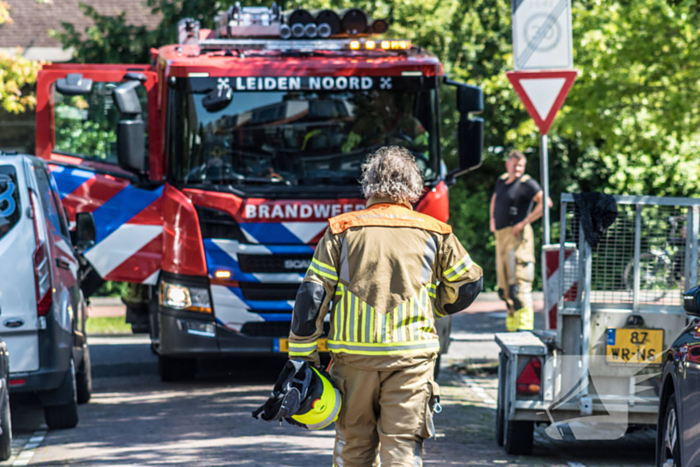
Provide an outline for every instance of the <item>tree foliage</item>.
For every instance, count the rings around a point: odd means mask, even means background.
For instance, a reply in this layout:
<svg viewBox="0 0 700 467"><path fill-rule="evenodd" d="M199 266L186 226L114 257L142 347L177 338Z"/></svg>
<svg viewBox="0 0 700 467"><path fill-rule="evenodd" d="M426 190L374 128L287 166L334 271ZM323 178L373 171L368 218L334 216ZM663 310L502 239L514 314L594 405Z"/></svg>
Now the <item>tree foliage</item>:
<svg viewBox="0 0 700 467"><path fill-rule="evenodd" d="M9 113L16 114L35 107L36 101L32 87L36 80L37 74L43 63L28 60L22 57L22 48L17 48L15 55L0 51L0 107ZM7 23L12 23L11 12L11 6L8 2L0 0L0 25Z"/></svg>
<svg viewBox="0 0 700 467"><path fill-rule="evenodd" d="M700 170L695 160L700 146L700 111L697 104L700 75L700 11L695 0L575 0L573 11L574 64L581 73L550 133L550 183L555 209L551 219L557 219L558 194L568 191L602 191L610 193L691 196L700 189ZM486 149L482 168L464 177L451 189L451 224L476 261L485 267L487 286L495 286L493 237L488 230L488 203L497 176L503 171L504 154L516 147L531 155L527 171L539 180L539 141L537 130L507 80L504 72L513 68L510 2L496 0L290 0L283 2L285 8L356 7L391 20L391 35L406 37L440 57L446 74L454 79L482 86L485 95ZM67 24L64 33L56 33L66 46L75 47L77 61L148 62L150 48L175 41L177 20L187 16L197 17L204 27L211 26L213 12L233 2L208 0L147 0L150 7L164 18L156 32L127 26L124 17L106 18L85 6L84 11L96 21L96 27L87 31L87 40ZM442 132L442 154L449 166L456 165L456 115L453 91L446 86L441 90ZM245 4L268 4L258 1Z"/></svg>

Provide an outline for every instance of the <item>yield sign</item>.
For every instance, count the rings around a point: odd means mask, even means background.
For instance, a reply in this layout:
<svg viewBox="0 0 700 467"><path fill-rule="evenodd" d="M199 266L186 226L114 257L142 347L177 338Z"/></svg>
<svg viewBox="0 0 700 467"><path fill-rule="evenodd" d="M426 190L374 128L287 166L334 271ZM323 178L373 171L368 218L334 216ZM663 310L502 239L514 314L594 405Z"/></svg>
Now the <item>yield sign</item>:
<svg viewBox="0 0 700 467"><path fill-rule="evenodd" d="M540 72L518 71L507 72L507 76L524 105L526 109L537 125L542 135L546 135L571 88L577 76L577 70L563 70L559 71L546 71Z"/></svg>

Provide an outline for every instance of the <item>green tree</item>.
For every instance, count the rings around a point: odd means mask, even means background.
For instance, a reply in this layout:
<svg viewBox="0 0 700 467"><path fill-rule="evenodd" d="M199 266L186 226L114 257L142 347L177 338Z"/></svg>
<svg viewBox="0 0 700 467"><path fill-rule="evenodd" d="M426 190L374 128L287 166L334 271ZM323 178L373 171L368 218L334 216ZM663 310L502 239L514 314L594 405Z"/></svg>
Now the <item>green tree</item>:
<svg viewBox="0 0 700 467"><path fill-rule="evenodd" d="M14 56L4 52L0 53L0 108L12 114L21 113L28 109L34 109L36 102L33 86L42 63L28 60L22 57L22 50L18 48ZM7 23L12 23L11 13L11 5L5 1L0 1L0 25Z"/></svg>

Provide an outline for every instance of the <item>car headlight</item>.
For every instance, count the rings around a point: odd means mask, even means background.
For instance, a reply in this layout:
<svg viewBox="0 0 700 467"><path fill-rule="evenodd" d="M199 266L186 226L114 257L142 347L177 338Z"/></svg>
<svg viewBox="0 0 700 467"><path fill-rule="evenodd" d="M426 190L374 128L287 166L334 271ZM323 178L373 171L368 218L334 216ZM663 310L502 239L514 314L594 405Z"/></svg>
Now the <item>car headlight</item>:
<svg viewBox="0 0 700 467"><path fill-rule="evenodd" d="M208 289L200 287L190 287L178 284L162 281L160 287L159 301L161 305L176 309L183 310L210 313L212 312Z"/></svg>

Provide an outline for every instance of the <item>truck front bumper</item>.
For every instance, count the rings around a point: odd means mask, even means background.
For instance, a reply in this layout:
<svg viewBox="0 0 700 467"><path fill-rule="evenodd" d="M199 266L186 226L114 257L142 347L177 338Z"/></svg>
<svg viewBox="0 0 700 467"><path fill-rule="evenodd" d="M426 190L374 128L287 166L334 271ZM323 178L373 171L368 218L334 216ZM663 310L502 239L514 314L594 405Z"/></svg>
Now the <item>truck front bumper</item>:
<svg viewBox="0 0 700 467"><path fill-rule="evenodd" d="M232 330L215 321L211 316L197 316L192 313L179 312L161 307L158 318L159 324L159 354L164 356L198 358L211 358L239 354L254 354L258 355L273 354L279 354L279 339L288 336L282 333L280 337L260 336L250 336ZM285 327L289 330L289 323L278 323L280 328Z"/></svg>

